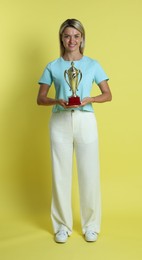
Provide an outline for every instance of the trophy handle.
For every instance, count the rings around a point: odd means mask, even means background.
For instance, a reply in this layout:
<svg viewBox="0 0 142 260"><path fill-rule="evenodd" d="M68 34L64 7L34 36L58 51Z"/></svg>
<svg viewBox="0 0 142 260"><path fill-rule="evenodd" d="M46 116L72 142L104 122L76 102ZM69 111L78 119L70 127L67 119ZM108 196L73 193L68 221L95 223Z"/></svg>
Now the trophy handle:
<svg viewBox="0 0 142 260"><path fill-rule="evenodd" d="M77 84L77 89L78 91L78 86L82 78L82 73L79 69L78 72L80 75L80 77Z"/></svg>
<svg viewBox="0 0 142 260"><path fill-rule="evenodd" d="M66 77L67 74L68 76L68 73L66 69L64 72L64 77L66 81L70 88L71 91L71 87Z"/></svg>

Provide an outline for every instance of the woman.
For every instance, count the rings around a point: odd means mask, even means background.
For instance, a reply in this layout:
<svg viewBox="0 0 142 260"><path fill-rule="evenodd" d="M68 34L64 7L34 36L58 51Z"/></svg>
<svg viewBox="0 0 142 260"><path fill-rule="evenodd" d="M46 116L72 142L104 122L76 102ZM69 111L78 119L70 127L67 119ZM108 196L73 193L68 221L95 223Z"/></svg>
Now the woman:
<svg viewBox="0 0 142 260"><path fill-rule="evenodd" d="M88 57L83 55L85 44L85 32L82 23L75 19L67 19L61 26L59 31L60 49L60 57L48 64L45 69L39 81L40 87L37 99L38 105L52 105L53 107L50 125L50 132L53 174L52 175L52 198L51 215L55 237L55 241L59 243L65 243L72 232L72 220L71 197L72 169L72 160L73 152L75 149L77 163L79 186L80 199L81 217L82 230L85 240L89 242L96 241L100 230L101 209L100 200L100 188L99 169L98 146L98 138L96 121L92 104L105 102L112 100L111 92L108 83L108 77L98 62ZM72 60L75 69L82 74L77 76L80 81L76 94L80 97L81 104L68 104L68 99L71 94L67 81L69 81L69 77L68 73L71 66ZM89 96L94 82L100 87L100 95L93 97ZM57 93L55 99L49 97L48 92L53 82Z"/></svg>

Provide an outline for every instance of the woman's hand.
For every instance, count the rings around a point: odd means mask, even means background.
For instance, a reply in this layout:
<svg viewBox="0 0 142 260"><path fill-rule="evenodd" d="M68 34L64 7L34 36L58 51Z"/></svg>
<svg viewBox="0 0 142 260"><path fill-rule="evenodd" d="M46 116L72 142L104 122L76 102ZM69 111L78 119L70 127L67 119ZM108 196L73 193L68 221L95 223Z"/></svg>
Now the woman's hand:
<svg viewBox="0 0 142 260"><path fill-rule="evenodd" d="M91 97L87 97L85 98L81 101L81 105L79 106L84 106L89 103L92 103L93 102L93 98Z"/></svg>
<svg viewBox="0 0 142 260"><path fill-rule="evenodd" d="M57 104L63 107L64 108L68 107L67 106L67 101L63 99L59 99L58 101L57 99Z"/></svg>

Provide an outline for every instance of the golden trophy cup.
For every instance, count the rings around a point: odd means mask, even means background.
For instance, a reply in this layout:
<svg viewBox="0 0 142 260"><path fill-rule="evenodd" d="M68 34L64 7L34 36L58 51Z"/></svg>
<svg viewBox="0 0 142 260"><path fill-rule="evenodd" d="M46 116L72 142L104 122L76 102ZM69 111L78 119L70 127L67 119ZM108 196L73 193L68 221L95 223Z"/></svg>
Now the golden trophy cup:
<svg viewBox="0 0 142 260"><path fill-rule="evenodd" d="M71 62L71 67L67 70L65 70L64 75L64 77L72 92L72 96L70 96L68 100L68 104L67 104L68 106L79 105L81 104L80 97L76 95L76 93L78 90L78 86L82 78L82 72L74 67L74 62Z"/></svg>

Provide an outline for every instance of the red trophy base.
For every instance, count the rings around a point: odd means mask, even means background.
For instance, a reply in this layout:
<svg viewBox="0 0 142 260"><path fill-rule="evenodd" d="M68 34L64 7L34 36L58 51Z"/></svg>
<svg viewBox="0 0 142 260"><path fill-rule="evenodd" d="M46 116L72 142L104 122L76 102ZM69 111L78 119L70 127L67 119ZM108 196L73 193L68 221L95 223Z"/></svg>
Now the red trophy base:
<svg viewBox="0 0 142 260"><path fill-rule="evenodd" d="M72 97L69 97L67 106L80 105L81 104L80 97L79 96L73 97L75 96L70 96Z"/></svg>

